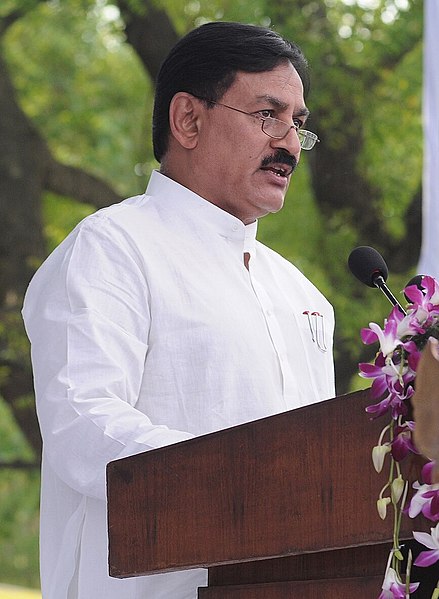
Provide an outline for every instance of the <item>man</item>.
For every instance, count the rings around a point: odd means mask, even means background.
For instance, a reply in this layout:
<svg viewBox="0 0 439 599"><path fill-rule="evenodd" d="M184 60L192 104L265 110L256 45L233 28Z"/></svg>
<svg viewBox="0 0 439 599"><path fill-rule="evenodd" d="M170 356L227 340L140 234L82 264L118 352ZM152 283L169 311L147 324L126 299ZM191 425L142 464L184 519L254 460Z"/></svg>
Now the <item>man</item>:
<svg viewBox="0 0 439 599"><path fill-rule="evenodd" d="M415 393L412 400L416 425L414 433L414 439L417 446L422 453L429 458L435 461L436 465L433 474L433 482L439 483L439 473L438 469L439 461L439 344L437 339L431 337L428 341L427 345L422 354L417 371Z"/></svg>
<svg viewBox="0 0 439 599"><path fill-rule="evenodd" d="M299 49L267 29L232 23L210 23L193 31L176 45L162 66L157 82L154 113L154 151L162 169L153 173L145 195L134 197L86 218L45 262L29 287L23 313L32 348L38 414L44 442L41 517L41 567L44 599L196 599L196 588L206 583L205 571L197 570L124 580L112 580L107 573L107 553L105 467L109 461L280 412L333 396L332 332L333 314L331 306L307 279L282 257L255 241L257 218L280 209L302 149L314 146L316 136L301 129L309 115L303 99L307 64Z"/></svg>

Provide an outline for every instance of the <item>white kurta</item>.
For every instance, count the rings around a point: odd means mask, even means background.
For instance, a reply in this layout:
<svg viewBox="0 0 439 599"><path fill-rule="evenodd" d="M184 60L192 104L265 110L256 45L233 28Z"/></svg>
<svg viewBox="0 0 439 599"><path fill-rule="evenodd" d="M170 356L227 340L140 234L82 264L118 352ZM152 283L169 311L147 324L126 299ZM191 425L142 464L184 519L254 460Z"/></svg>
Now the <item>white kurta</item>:
<svg viewBox="0 0 439 599"><path fill-rule="evenodd" d="M109 461L315 402L334 395L332 351L333 312L329 303L297 269L274 252L255 241L256 224L244 226L242 222L164 176L154 172L145 195L134 197L87 217L47 259L30 284L23 311L27 331L31 342L38 415L43 438L43 458L41 520L41 569L43 599L196 599L196 587L206 583L205 571L200 570L123 580L108 577L105 489L105 467ZM323 352L321 339L317 344L313 323L323 323L328 351ZM243 251L251 252L249 271L243 265ZM304 311L319 313L310 321Z"/></svg>

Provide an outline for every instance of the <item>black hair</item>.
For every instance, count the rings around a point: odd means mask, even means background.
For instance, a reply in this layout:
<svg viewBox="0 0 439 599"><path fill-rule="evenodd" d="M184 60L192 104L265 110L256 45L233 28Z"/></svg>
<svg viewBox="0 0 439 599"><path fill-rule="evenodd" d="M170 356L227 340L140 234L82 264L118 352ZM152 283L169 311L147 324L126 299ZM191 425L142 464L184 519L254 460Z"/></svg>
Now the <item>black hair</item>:
<svg viewBox="0 0 439 599"><path fill-rule="evenodd" d="M273 70L279 64L285 61L291 62L301 78L305 93L309 90L309 83L306 59L297 45L283 38L272 30L262 27L231 22L211 22L198 27L186 35L174 46L161 66L156 83L153 117L153 145L155 158L160 162L167 150L170 130L169 123L169 108L172 99L177 92L185 92L217 102L233 83L238 71L253 73Z"/></svg>

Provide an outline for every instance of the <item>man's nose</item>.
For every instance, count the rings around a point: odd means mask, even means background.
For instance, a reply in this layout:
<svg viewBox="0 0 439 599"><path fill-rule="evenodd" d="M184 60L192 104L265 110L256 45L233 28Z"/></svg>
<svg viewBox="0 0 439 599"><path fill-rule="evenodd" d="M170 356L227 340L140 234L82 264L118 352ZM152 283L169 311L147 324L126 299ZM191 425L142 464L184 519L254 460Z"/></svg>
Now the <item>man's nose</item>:
<svg viewBox="0 0 439 599"><path fill-rule="evenodd" d="M284 138L280 139L271 138L271 147L275 149L281 149L285 151L294 156L298 162L301 150L300 141L296 130L293 126Z"/></svg>

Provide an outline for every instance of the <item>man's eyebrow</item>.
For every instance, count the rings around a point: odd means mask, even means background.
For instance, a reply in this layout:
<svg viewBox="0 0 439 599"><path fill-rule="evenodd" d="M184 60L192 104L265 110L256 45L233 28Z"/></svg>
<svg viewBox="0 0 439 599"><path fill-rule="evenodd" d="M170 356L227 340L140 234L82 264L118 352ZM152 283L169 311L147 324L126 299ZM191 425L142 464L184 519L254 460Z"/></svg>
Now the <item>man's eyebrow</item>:
<svg viewBox="0 0 439 599"><path fill-rule="evenodd" d="M301 116L307 118L309 117L310 113L309 109L304 106L300 109L296 111L295 112L293 116L297 116L297 117Z"/></svg>
<svg viewBox="0 0 439 599"><path fill-rule="evenodd" d="M288 104L279 99L268 94L263 94L265 95L257 96L257 101L262 102L267 102L275 108L279 110L285 110L288 108ZM309 117L310 111L304 106L295 112L293 116L300 116Z"/></svg>

